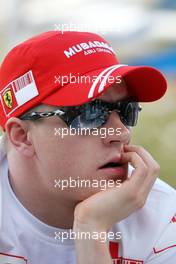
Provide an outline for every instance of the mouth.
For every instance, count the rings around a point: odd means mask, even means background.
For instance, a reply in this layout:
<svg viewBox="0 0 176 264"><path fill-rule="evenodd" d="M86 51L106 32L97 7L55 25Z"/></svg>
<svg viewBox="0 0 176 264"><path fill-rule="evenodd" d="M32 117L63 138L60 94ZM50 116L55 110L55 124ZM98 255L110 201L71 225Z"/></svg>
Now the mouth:
<svg viewBox="0 0 176 264"><path fill-rule="evenodd" d="M107 177L109 175L111 177L116 177L125 178L127 174L127 164L121 162L121 158L119 156L117 159L117 157L114 159L112 159L108 161L101 166L99 168L100 172L101 170L104 176L104 173Z"/></svg>
<svg viewBox="0 0 176 264"><path fill-rule="evenodd" d="M104 165L100 167L100 169L111 168L115 168L120 167L125 164L121 164L120 162L109 162Z"/></svg>

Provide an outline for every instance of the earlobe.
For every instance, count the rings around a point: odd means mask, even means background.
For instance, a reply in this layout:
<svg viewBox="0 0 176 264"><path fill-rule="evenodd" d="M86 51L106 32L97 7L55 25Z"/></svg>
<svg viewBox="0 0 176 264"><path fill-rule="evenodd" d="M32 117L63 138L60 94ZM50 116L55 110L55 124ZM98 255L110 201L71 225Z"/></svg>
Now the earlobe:
<svg viewBox="0 0 176 264"><path fill-rule="evenodd" d="M14 148L21 154L27 157L32 157L34 154L34 150L33 143L30 136L30 132L26 123L17 118L15 118L13 117L8 120L6 124L6 130L8 137L9 142L12 148Z"/></svg>

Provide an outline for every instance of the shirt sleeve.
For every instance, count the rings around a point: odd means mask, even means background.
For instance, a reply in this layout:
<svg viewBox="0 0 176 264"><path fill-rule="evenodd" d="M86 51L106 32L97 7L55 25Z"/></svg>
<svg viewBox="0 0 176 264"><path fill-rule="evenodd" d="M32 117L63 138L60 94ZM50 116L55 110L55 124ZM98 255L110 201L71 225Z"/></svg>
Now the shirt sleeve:
<svg viewBox="0 0 176 264"><path fill-rule="evenodd" d="M159 264L157 263L163 264L168 263L166 264L171 264L176 263L176 215L175 215L170 222L159 239L156 243L153 249L153 252L145 263L148 264Z"/></svg>

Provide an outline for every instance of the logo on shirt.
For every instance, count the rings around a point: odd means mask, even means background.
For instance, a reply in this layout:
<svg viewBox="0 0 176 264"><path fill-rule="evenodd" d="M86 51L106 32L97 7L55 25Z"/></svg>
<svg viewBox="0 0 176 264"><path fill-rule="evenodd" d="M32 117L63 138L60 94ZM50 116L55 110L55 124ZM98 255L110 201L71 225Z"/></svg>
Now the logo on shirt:
<svg viewBox="0 0 176 264"><path fill-rule="evenodd" d="M156 254L157 254L170 249L171 248L176 247L176 235L175 237L176 231L176 215L174 215L170 221L169 225L167 227L164 231L162 235L157 243L153 249L155 255Z"/></svg>
<svg viewBox="0 0 176 264"><path fill-rule="evenodd" d="M171 219L171 223L176 223L176 215Z"/></svg>
<svg viewBox="0 0 176 264"><path fill-rule="evenodd" d="M12 255L7 254L3 253L0 253L0 264L27 264L27 260L23 257Z"/></svg>
<svg viewBox="0 0 176 264"><path fill-rule="evenodd" d="M115 242L111 242L113 241L109 242L109 248L110 252L113 262L113 264L144 264L144 262L140 260L129 259L125 258L119 256L119 243Z"/></svg>

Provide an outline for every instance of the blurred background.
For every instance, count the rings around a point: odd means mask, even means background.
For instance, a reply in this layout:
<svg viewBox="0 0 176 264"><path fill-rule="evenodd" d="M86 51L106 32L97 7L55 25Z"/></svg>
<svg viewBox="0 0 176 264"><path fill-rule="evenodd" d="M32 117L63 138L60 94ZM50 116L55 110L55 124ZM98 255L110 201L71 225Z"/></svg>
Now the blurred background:
<svg viewBox="0 0 176 264"><path fill-rule="evenodd" d="M130 65L148 65L156 67L163 72L167 79L168 83L168 91L164 98L157 102L146 104L142 104L143 110L140 116L138 126L133 129L133 143L144 146L154 157L159 163L161 167L161 173L160 177L171 185L176 188L176 87L176 1L170 0L111 0L107 1L103 0L51 0L0 0L0 64L6 54L13 46L30 37L41 32L49 30L70 30L91 31L100 34L110 42L117 53L121 63L126 63Z"/></svg>

